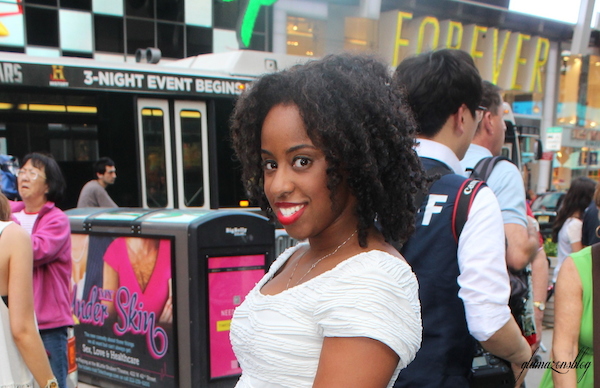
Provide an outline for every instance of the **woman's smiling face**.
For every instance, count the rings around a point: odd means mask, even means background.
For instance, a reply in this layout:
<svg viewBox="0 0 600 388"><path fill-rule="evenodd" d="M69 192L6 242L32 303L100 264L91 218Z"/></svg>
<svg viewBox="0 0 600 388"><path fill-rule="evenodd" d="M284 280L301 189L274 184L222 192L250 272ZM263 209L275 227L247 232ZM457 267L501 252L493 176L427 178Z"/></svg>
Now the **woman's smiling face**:
<svg viewBox="0 0 600 388"><path fill-rule="evenodd" d="M316 147L308 136L298 108L294 105L276 105L268 113L263 123L261 137L261 148L265 194L278 219L292 237L302 239L317 236L333 224L351 222L352 227L357 224L354 212L354 198L343 183L336 189L335 206L331 204L330 191L327 187L327 177L326 170L328 166L324 153Z"/></svg>

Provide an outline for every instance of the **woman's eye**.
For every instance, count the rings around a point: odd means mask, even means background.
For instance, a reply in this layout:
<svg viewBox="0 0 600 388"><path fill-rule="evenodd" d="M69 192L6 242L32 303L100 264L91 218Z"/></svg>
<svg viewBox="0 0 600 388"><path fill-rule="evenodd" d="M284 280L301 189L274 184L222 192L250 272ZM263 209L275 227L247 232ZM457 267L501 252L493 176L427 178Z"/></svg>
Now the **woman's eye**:
<svg viewBox="0 0 600 388"><path fill-rule="evenodd" d="M303 157L299 157L294 160L293 165L295 167L300 168L308 166L311 162L311 160L307 158Z"/></svg>
<svg viewBox="0 0 600 388"><path fill-rule="evenodd" d="M276 168L276 164L275 162L270 160L265 160L267 161L263 161L262 164L263 170L272 170Z"/></svg>

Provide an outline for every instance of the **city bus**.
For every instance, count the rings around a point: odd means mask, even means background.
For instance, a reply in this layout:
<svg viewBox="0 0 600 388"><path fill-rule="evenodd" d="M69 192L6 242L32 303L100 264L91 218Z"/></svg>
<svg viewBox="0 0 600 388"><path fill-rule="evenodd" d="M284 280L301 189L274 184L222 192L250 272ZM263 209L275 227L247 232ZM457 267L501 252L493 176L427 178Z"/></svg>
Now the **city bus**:
<svg viewBox="0 0 600 388"><path fill-rule="evenodd" d="M60 166L67 181L66 198L57 205L63 209L75 208L81 187L95 176L91 165L100 157L107 156L115 160L118 180L107 191L119 206L150 208L236 208L250 206L240 180L240 174L230 146L228 122L236 99L257 75L277 70L307 59L299 57L252 51L237 51L228 53L201 55L163 64L102 62L84 58L38 58L21 54L3 53L0 57L0 154L9 154L21 158L30 151L51 153Z"/></svg>

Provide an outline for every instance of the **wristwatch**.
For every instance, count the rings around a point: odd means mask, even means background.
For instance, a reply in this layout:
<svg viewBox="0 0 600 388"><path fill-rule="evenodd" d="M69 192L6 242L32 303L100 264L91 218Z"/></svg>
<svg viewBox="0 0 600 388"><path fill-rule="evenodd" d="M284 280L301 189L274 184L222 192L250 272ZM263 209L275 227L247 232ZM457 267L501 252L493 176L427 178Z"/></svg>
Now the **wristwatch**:
<svg viewBox="0 0 600 388"><path fill-rule="evenodd" d="M535 302L534 301L533 306L537 308L541 311L544 311L545 309L545 303L543 302Z"/></svg>

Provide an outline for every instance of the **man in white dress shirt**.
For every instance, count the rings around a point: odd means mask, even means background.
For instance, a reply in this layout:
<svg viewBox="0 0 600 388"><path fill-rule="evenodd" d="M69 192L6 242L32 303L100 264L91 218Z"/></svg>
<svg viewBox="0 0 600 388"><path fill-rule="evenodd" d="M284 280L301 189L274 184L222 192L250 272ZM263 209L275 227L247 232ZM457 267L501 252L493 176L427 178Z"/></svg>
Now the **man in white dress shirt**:
<svg viewBox="0 0 600 388"><path fill-rule="evenodd" d="M519 365L529 360L531 350L509 310L508 301L510 290L506 266L503 224L498 202L490 189L484 186L475 194L462 232L453 233L453 214L456 196L465 183L460 162L467 151L484 110L479 105L482 94L482 81L471 57L463 51L444 49L406 59L397 68L394 75L394 87L406 89L408 101L414 111L419 128L416 150L426 170L441 172L442 176L431 186L420 207L416 222L416 232L400 250L411 265L419 280L423 322L423 342L415 360L399 374L395 387L469 387L476 340L488 351Z"/></svg>

